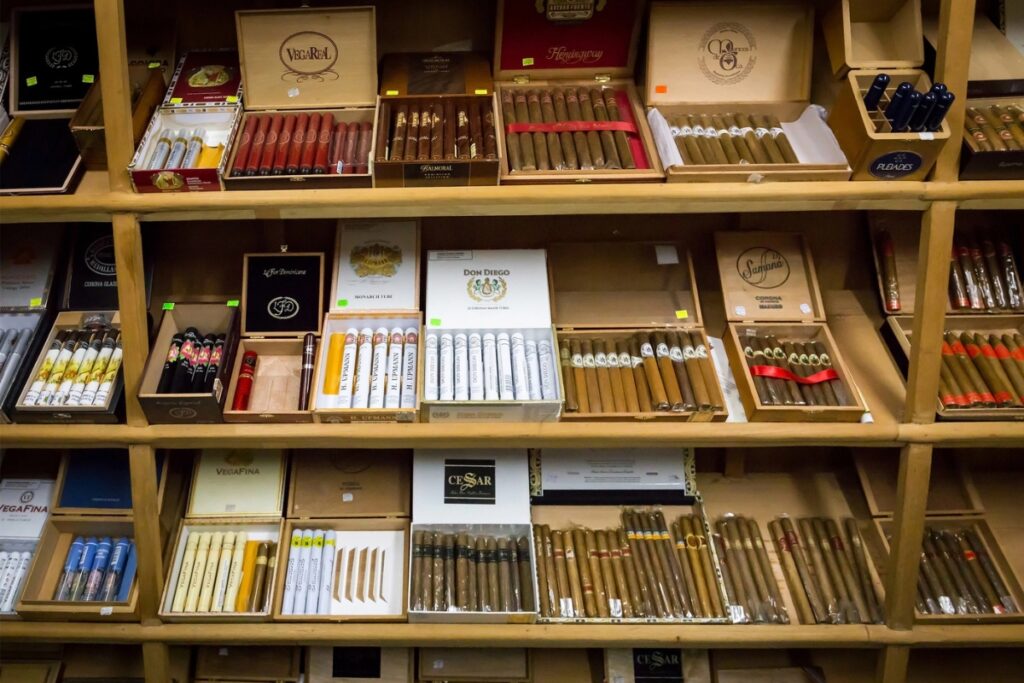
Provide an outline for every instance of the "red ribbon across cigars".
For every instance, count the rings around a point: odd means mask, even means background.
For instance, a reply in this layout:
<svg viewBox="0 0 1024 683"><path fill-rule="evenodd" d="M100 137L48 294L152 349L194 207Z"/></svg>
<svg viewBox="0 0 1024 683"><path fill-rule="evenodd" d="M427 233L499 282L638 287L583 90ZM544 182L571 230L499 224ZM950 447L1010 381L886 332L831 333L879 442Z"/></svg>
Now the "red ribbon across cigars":
<svg viewBox="0 0 1024 683"><path fill-rule="evenodd" d="M800 376L786 369L773 366L758 365L749 367L752 375L757 376L767 377L787 380L796 382L800 384L810 385L839 379L837 372L832 368L828 368L815 373L806 377Z"/></svg>
<svg viewBox="0 0 1024 683"><path fill-rule="evenodd" d="M539 123L513 123L505 125L507 133L522 133L537 132L546 133L600 131L619 131L636 134L637 130L633 123L622 121L575 121L573 122Z"/></svg>

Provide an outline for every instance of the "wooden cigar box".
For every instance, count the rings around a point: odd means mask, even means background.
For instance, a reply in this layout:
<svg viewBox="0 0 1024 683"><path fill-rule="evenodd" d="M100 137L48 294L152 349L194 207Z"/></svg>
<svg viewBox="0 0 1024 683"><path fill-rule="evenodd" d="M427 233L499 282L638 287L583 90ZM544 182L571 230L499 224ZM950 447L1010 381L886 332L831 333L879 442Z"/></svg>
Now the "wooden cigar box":
<svg viewBox="0 0 1024 683"><path fill-rule="evenodd" d="M752 182L824 180L847 180L852 173L845 156L818 109L810 104L814 12L811 3L796 0L776 3L742 2L704 2L688 3L656 2L651 5L645 92L647 115L668 182ZM778 116L780 128L758 127L756 137L785 135L799 163L725 163L685 164L674 134L703 135L716 145L716 138L743 134L743 127L678 127L676 118L727 115ZM734 51L720 49L728 40Z"/></svg>
<svg viewBox="0 0 1024 683"><path fill-rule="evenodd" d="M833 73L839 79L851 70L860 69L912 68L921 66L925 59L923 42L917 38L923 34L921 0L840 0L830 6L822 19L822 28Z"/></svg>
<svg viewBox="0 0 1024 683"><path fill-rule="evenodd" d="M540 526L547 525L553 532L576 529L617 530L623 527L622 513L628 510L659 512L663 514L673 548L685 544L686 538L675 534L671 526L683 516L695 515L699 518L704 538L709 540L711 532L704 510L704 503L696 481L695 458L693 449L660 449L539 449L530 452L531 520L536 535ZM609 617L586 615L584 606L558 602L546 616L542 607L550 598L538 593L540 610L537 621L556 623L731 623L729 614L663 618L651 615L626 616L621 599L609 600ZM711 587L724 599L724 590L717 551L712 544L709 549L713 574ZM552 592L538 579L539 589L548 595ZM576 546L576 558L585 557L585 550ZM607 466L612 459L616 464L612 467Z"/></svg>
<svg viewBox="0 0 1024 683"><path fill-rule="evenodd" d="M196 455L186 513L179 523L169 550L168 571L158 613L161 619L168 622L249 622L270 620L283 527L282 511L284 498L287 452L276 450L205 450ZM190 535L205 532L246 532L248 541L272 544L267 560L264 596L258 609L250 610L189 612L174 610L174 602L183 565L187 568L186 547Z"/></svg>
<svg viewBox="0 0 1024 683"><path fill-rule="evenodd" d="M265 422L270 423L313 422L310 399L300 405L300 389L305 335L310 332L317 337L309 362L311 373L321 330L323 305L323 253L283 253L248 254L244 256L241 314L241 333L233 364L223 413L225 422ZM245 410L235 410L234 405L243 358L247 350L258 354L248 406ZM313 379L310 375L310 397Z"/></svg>
<svg viewBox="0 0 1024 683"><path fill-rule="evenodd" d="M227 155L225 151L239 119L242 90L238 53L232 50L194 50L183 55L173 75L162 103L150 120L128 169L134 190L139 193L170 192L219 191L224 189L223 179L227 168ZM185 132L185 140L191 140L188 134L197 130L201 132L202 150L195 164L184 168L184 159L174 168L164 166L152 169L154 157L160 147L169 141L172 151L178 131Z"/></svg>
<svg viewBox="0 0 1024 683"><path fill-rule="evenodd" d="M301 669L302 649L297 646L201 646L196 649L196 662L195 671L196 681L249 683L254 682L292 683L302 680Z"/></svg>
<svg viewBox="0 0 1024 683"><path fill-rule="evenodd" d="M497 122L497 108L489 62L484 56L474 53L434 53L390 54L383 59L377 124L378 139L374 147L374 187L410 187L494 185L498 184L499 166L496 128ZM445 145L445 134L439 131L440 143L425 158L404 158L404 150L393 150L395 129L392 121L400 108L411 117L413 109L422 114L424 107L453 107L450 114L456 117L460 105L464 107L468 118L464 156L459 155L457 117L451 127L451 147ZM483 121L488 117L491 121L495 135L492 157L486 158ZM473 127L480 130L480 140L475 142L472 132ZM433 142L435 138L429 133L418 138L429 137Z"/></svg>
<svg viewBox="0 0 1024 683"><path fill-rule="evenodd" d="M635 420L724 421L728 414L718 377L707 351L709 342L705 334L691 253L682 243L607 242L595 243L554 244L548 247L549 280L551 288L552 314L560 347L570 339L601 340L612 347L608 354L595 354L592 359L597 367L617 372L620 367L643 367L641 358L615 353L614 342L630 340L637 333L655 334L678 330L693 335L691 357L706 365L702 376L711 381L705 383L710 401L705 405L683 411L628 412L608 405L604 412L563 411L560 419L627 421ZM574 356L570 351L567 359L563 353L561 369L563 386L572 378L578 394L586 389L575 382L576 369L588 364L588 358ZM674 362L683 362L682 349Z"/></svg>
<svg viewBox="0 0 1024 683"><path fill-rule="evenodd" d="M283 538L290 547L283 552L300 554L307 538L301 535L304 530L334 531L336 536L334 540L312 538L313 545L323 547L319 567L324 571L325 554L331 549L333 571L328 578L310 579L307 585L327 585L331 601L326 609L311 613L285 604L296 578L288 580L289 554L284 554L279 564L274 609L274 621L306 622L379 621L404 621L406 617L406 597L408 569L407 547L411 499L411 452L319 450L304 452L301 458L292 458Z"/></svg>
<svg viewBox="0 0 1024 683"><path fill-rule="evenodd" d="M622 683L642 683L649 680L684 681L688 683L712 683L712 672L709 651L697 649L662 648L610 649L604 650L605 679ZM773 680L763 683L787 683Z"/></svg>
<svg viewBox="0 0 1024 683"><path fill-rule="evenodd" d="M728 326L724 342L748 422L790 422L811 421L834 422L859 422L866 409L859 390L842 357L827 323L823 303L811 252L802 235L795 233L759 231L738 232L715 232L716 251ZM761 402L748 363L748 358L742 337L754 335L774 335L780 342L791 341L822 344L831 363L830 382L835 393L845 393L845 405L768 405ZM763 374L771 378L777 373L763 365L757 365L766 368ZM811 376L828 371L827 362ZM783 367L782 376L789 376Z"/></svg>
<svg viewBox="0 0 1024 683"><path fill-rule="evenodd" d="M3 669L0 673L0 682L5 683L57 683L60 679L63 665L60 659L51 661L45 660L21 661L17 660L5 662Z"/></svg>
<svg viewBox="0 0 1024 683"><path fill-rule="evenodd" d="M568 5L509 2L499 2L494 62L497 133L501 163L500 183L547 183L661 181L665 175L633 79L636 51L645 4L639 0L625 0L613 3L587 2ZM600 169L513 171L508 155L507 126L502 110L502 95L545 88L581 88L616 91L619 111L636 165L634 169ZM599 126L591 125L568 130L598 130Z"/></svg>
<svg viewBox="0 0 1024 683"><path fill-rule="evenodd" d="M238 10L235 14L243 83L245 92L244 110L229 149L225 185L228 190L253 190L309 188L370 187L372 183L374 130L370 130L371 144L367 168L348 172L343 163L330 164L331 147L334 143L334 128L340 123L374 124L377 83L376 28L374 6L281 9L275 10ZM264 155L252 173L236 168L249 121L256 116L282 117L315 113L332 115L331 133L314 138L314 155L311 168L315 166L317 145L327 145L326 172L302 172L301 157L298 172L288 173L285 167L273 173L275 153ZM252 151L262 146L258 132L253 132ZM274 141L268 130L268 141L277 146L285 143L280 135Z"/></svg>
<svg viewBox="0 0 1024 683"><path fill-rule="evenodd" d="M457 648L419 648L419 680L424 682L463 681L467 683L527 683L532 680L531 650L522 648L469 649Z"/></svg>
<svg viewBox="0 0 1024 683"><path fill-rule="evenodd" d="M226 304L164 302L163 315L143 374L138 398L150 424L223 423L223 409L227 396L226 388L229 382L239 340L239 328L238 299L231 299ZM162 373L169 358L172 337L182 334L192 326L202 334L226 335L212 388L209 392L191 393L157 393ZM216 356L216 346L210 358L211 365ZM179 356L188 348L179 352Z"/></svg>
<svg viewBox="0 0 1024 683"><path fill-rule="evenodd" d="M1024 149L1009 149L1001 151L984 150L980 147L978 137L971 135L966 126L962 133L962 142L960 180L989 180L1024 179ZM1003 97L973 97L967 101L966 106L984 112L994 105L1005 107L1013 105L1024 108L1024 93L1018 95ZM1024 89L1024 73L1016 82Z"/></svg>
<svg viewBox="0 0 1024 683"><path fill-rule="evenodd" d="M314 421L333 423L364 422L416 422L419 410L423 349L422 338L423 322L420 302L420 226L418 221L339 221L336 240L330 300L322 328L322 341L316 357L311 397ZM412 377L401 377L402 387L398 406L386 407L387 399L382 407L343 407L340 397L342 368L340 359L330 357L333 339L335 354L342 354L346 344L357 343L359 331L369 329L372 333L383 328L393 333L397 328L406 333L404 345L416 345L416 360ZM403 398L411 385L412 405ZM337 374L328 370L336 360ZM353 385L357 373L353 370Z"/></svg>
<svg viewBox="0 0 1024 683"><path fill-rule="evenodd" d="M308 683L412 683L414 679L414 650L410 648L386 647L335 646L333 647L309 647L306 651L306 663L305 667Z"/></svg>

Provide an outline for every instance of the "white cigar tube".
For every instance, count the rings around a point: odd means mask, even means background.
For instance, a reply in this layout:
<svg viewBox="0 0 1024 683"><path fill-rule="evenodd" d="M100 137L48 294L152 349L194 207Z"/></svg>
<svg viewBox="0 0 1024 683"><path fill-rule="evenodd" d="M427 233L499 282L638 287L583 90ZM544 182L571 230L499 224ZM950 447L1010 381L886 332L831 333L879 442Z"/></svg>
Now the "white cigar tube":
<svg viewBox="0 0 1024 683"><path fill-rule="evenodd" d="M526 355L524 334L517 332L511 335L512 368L514 392L515 400L529 400L530 396L529 373Z"/></svg>
<svg viewBox="0 0 1024 683"><path fill-rule="evenodd" d="M188 537L177 577L176 586L171 608L171 612L183 612L189 586L192 576L200 534L191 533Z"/></svg>
<svg viewBox="0 0 1024 683"><path fill-rule="evenodd" d="M471 333L468 338L469 354L469 399L475 401L482 401L484 397L483 362L482 344L481 335L478 333Z"/></svg>
<svg viewBox="0 0 1024 683"><path fill-rule="evenodd" d="M95 398L92 405L97 406L105 406L118 373L123 357L123 348L119 337L118 340L106 367L105 372L97 390Z"/></svg>
<svg viewBox="0 0 1024 683"><path fill-rule="evenodd" d="M76 379L82 363L89 349L90 340L83 336L77 344L72 356L68 362L63 375L63 379L57 389L52 399L52 404L60 406L65 404Z"/></svg>
<svg viewBox="0 0 1024 683"><path fill-rule="evenodd" d="M209 531L196 534L199 538L192 569L192 574L189 580L188 589L184 611L188 613L197 611L198 604L212 536Z"/></svg>
<svg viewBox="0 0 1024 683"><path fill-rule="evenodd" d="M318 529L314 533L310 555L308 587L306 595L305 614L317 614L320 594L321 572L321 566L324 544L324 530Z"/></svg>
<svg viewBox="0 0 1024 683"><path fill-rule="evenodd" d="M389 334L387 328L380 327L374 331L372 339L373 351L372 350L371 380L368 407L374 409L384 408L384 400L388 370L388 342Z"/></svg>
<svg viewBox="0 0 1024 683"><path fill-rule="evenodd" d="M85 355L79 367L77 375L74 379L65 402L68 406L76 406L81 404L81 400L90 374L100 351L100 347L102 340L96 339L93 343L86 351Z"/></svg>
<svg viewBox="0 0 1024 683"><path fill-rule="evenodd" d="M439 354L439 399L442 401L450 401L454 400L454 344L453 335L449 333L441 334Z"/></svg>
<svg viewBox="0 0 1024 683"><path fill-rule="evenodd" d="M299 559L301 551L302 539L303 534L302 530L297 529L293 531L290 543L287 568L286 572L285 585L281 613L285 615L290 615L295 613L294 605Z"/></svg>
<svg viewBox="0 0 1024 683"><path fill-rule="evenodd" d="M40 370L37 376L33 381L23 401L23 405L31 406L36 404L46 384L46 381L56 364L57 359L62 354L63 349L60 345L59 339L56 343L57 348L51 347L45 355L43 361L40 366Z"/></svg>
<svg viewBox="0 0 1024 683"><path fill-rule="evenodd" d="M79 405L92 405L96 397L97 392L100 386L100 382L105 373L106 368L114 351L114 341L111 339L109 344L104 344L94 362L87 382L79 401Z"/></svg>
<svg viewBox="0 0 1024 683"><path fill-rule="evenodd" d="M416 403L416 376L419 332L417 328L411 327L404 331L404 343L402 351L401 372L402 377L400 403L400 408L414 408Z"/></svg>
<svg viewBox="0 0 1024 683"><path fill-rule="evenodd" d="M63 381L63 377L74 351L74 347L70 348L66 345L59 353L54 363L52 371L43 388L38 400L38 405L50 405L59 386L59 383ZM31 393L26 396L25 405L32 405L29 401Z"/></svg>
<svg viewBox="0 0 1024 683"><path fill-rule="evenodd" d="M211 611L216 612L220 612L224 611L224 607L227 589L229 571L235 543L235 532L225 532L221 548L217 574L215 582L213 599Z"/></svg>
<svg viewBox="0 0 1024 683"><path fill-rule="evenodd" d="M509 334L500 332L497 336L498 366L499 380L498 387L500 400L514 400L515 396L514 390L511 347Z"/></svg>
<svg viewBox="0 0 1024 683"><path fill-rule="evenodd" d="M14 552L9 562L11 564L18 563L14 571L11 584L0 606L0 612L8 613L12 613L19 593L19 589L28 571L29 566L31 562L32 554L28 551L20 553Z"/></svg>
<svg viewBox="0 0 1024 683"><path fill-rule="evenodd" d="M435 401L439 399L439 386L438 373L439 367L438 354L438 339L436 334L428 334L425 341L424 392L424 400Z"/></svg>
<svg viewBox="0 0 1024 683"><path fill-rule="evenodd" d="M197 609L198 612L211 612L211 607L217 572L219 565L220 551L224 536L224 532L213 532L204 570Z"/></svg>
<svg viewBox="0 0 1024 683"><path fill-rule="evenodd" d="M541 391L543 400L558 400L558 396L556 375L557 371L554 358L553 350L550 340L544 339L537 342L540 367Z"/></svg>
<svg viewBox="0 0 1024 683"><path fill-rule="evenodd" d="M469 399L469 380L468 339L466 333L459 333L454 336L454 397L456 401L465 401Z"/></svg>
<svg viewBox="0 0 1024 683"><path fill-rule="evenodd" d="M243 531L236 534L235 545L230 567L229 571L227 589L225 597L224 612L235 612L237 600L238 592L240 588L246 546L248 539L248 533Z"/></svg>
<svg viewBox="0 0 1024 683"><path fill-rule="evenodd" d="M345 334L338 394L336 399L338 408L351 408L352 406L358 351L359 330L355 328L348 328Z"/></svg>
<svg viewBox="0 0 1024 683"><path fill-rule="evenodd" d="M494 401L499 399L499 390L497 350L496 339L494 333L485 333L483 336L483 363L484 373L483 377L484 391L484 400L489 401Z"/></svg>
<svg viewBox="0 0 1024 683"><path fill-rule="evenodd" d="M302 534L302 543L298 562L295 588L294 609L294 614L304 614L306 605L308 587L309 567L311 553L314 533L313 529L305 529Z"/></svg>
<svg viewBox="0 0 1024 683"><path fill-rule="evenodd" d="M353 395L352 408L367 408L369 399L373 352L373 330L369 328L362 328L359 333L357 340L358 349L356 363L356 375Z"/></svg>
<svg viewBox="0 0 1024 683"><path fill-rule="evenodd" d="M13 582L15 573L20 562L20 553L16 552L12 552L0 551L0 606L7 598L8 594L14 590Z"/></svg>
<svg viewBox="0 0 1024 683"><path fill-rule="evenodd" d="M390 331L387 355L387 381L384 402L384 408L396 409L399 407L402 387L402 358L404 334L401 328L395 328Z"/></svg>
<svg viewBox="0 0 1024 683"><path fill-rule="evenodd" d="M525 343L525 349L528 373L528 390L530 400L541 400L542 396L541 383L541 372L537 346L536 342L528 339Z"/></svg>
<svg viewBox="0 0 1024 683"><path fill-rule="evenodd" d="M334 568L336 549L336 531L330 530L325 533L324 544L321 562L321 572L317 613L324 615L331 613L331 605L333 592Z"/></svg>

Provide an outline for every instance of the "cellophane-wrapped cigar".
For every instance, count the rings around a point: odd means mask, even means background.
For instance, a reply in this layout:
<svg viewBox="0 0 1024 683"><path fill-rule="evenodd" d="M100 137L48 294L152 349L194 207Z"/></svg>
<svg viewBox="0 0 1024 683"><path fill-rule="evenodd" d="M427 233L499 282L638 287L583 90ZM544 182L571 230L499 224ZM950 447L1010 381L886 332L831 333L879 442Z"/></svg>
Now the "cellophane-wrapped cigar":
<svg viewBox="0 0 1024 683"><path fill-rule="evenodd" d="M754 334L752 330L740 337L748 367L759 399L763 405L826 406L842 406L851 405L849 393L833 367L831 357L823 342L785 339L781 340L770 334Z"/></svg>
<svg viewBox="0 0 1024 683"><path fill-rule="evenodd" d="M992 408L1019 409L1024 408L1024 350L1021 346L1024 341L1024 337L1014 331L992 334L990 330L976 331L951 330L946 332L942 345L942 366L940 376L939 400L946 409Z"/></svg>
<svg viewBox="0 0 1024 683"><path fill-rule="evenodd" d="M888 232L883 230L877 234L875 239L877 254L881 268L883 291L886 312L895 313L901 311L901 295L896 265L893 241L891 236Z"/></svg>

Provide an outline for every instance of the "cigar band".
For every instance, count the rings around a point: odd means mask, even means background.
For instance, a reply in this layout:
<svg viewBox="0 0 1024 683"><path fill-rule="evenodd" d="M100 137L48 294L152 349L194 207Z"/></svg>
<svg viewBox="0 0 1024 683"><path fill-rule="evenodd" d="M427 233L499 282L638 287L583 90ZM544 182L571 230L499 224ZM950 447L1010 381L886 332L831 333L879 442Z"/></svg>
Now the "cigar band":
<svg viewBox="0 0 1024 683"><path fill-rule="evenodd" d="M708 353L707 349L704 344L700 344L695 347L695 353L698 358L704 359L708 358Z"/></svg>
<svg viewBox="0 0 1024 683"><path fill-rule="evenodd" d="M831 360L828 354L823 351L820 355L821 364L826 367L831 367Z"/></svg>
<svg viewBox="0 0 1024 683"><path fill-rule="evenodd" d="M753 358L755 355L755 353L751 346L745 346L743 350L744 350L744 355L749 358Z"/></svg>
<svg viewBox="0 0 1024 683"><path fill-rule="evenodd" d="M637 540L637 532L631 529L627 531L627 538L631 541ZM623 548L623 553L627 552L626 548Z"/></svg>
<svg viewBox="0 0 1024 683"><path fill-rule="evenodd" d="M772 352L775 358L779 360L785 360L786 356L785 352L781 346L772 348Z"/></svg>
<svg viewBox="0 0 1024 683"><path fill-rule="evenodd" d="M606 357L606 363L609 368L619 368L619 358L617 354L613 353L609 353Z"/></svg>
<svg viewBox="0 0 1024 683"><path fill-rule="evenodd" d="M605 353L599 352L594 354L594 363L596 367L603 368L607 368L608 366L607 357Z"/></svg>
<svg viewBox="0 0 1024 683"><path fill-rule="evenodd" d="M819 355L814 353L810 353L812 354L808 354L808 359L810 364L814 366L821 365L821 359Z"/></svg>
<svg viewBox="0 0 1024 683"><path fill-rule="evenodd" d="M656 353L658 357L669 357L670 355L669 349L666 343L657 343Z"/></svg>
<svg viewBox="0 0 1024 683"><path fill-rule="evenodd" d="M678 129L681 135L686 136L692 136L695 134L694 129L690 126L683 126Z"/></svg>
<svg viewBox="0 0 1024 683"><path fill-rule="evenodd" d="M677 126L669 126L670 135L673 137L678 137L682 135L682 129Z"/></svg>
<svg viewBox="0 0 1024 683"><path fill-rule="evenodd" d="M576 556L574 550L567 547L564 551L564 555L566 560L574 560Z"/></svg>
<svg viewBox="0 0 1024 683"><path fill-rule="evenodd" d="M618 362L620 367L624 368L628 368L632 366L632 360L630 354L623 352L618 355Z"/></svg>
<svg viewBox="0 0 1024 683"><path fill-rule="evenodd" d="M801 353L799 357L799 362L802 364L806 365L810 365L811 363L810 359L808 355L804 353Z"/></svg>
<svg viewBox="0 0 1024 683"><path fill-rule="evenodd" d="M757 127L754 131L755 134L759 139L765 136L770 134L769 130L761 127Z"/></svg>
<svg viewBox="0 0 1024 683"><path fill-rule="evenodd" d="M642 357L631 356L631 364L630 362L631 367L636 368L641 366L643 361ZM1021 348L1024 349L1024 347Z"/></svg>
<svg viewBox="0 0 1024 683"><path fill-rule="evenodd" d="M719 134L718 130L712 127L708 127L704 129L703 135L709 139L714 138L718 138Z"/></svg>
<svg viewBox="0 0 1024 683"><path fill-rule="evenodd" d="M777 138L780 135L784 135L784 130L780 127L770 127L770 132L773 138Z"/></svg>
<svg viewBox="0 0 1024 683"><path fill-rule="evenodd" d="M795 365L800 363L800 357L798 353L794 351L794 352L789 355L788 360L789 363Z"/></svg>
<svg viewBox="0 0 1024 683"><path fill-rule="evenodd" d="M731 136L743 136L743 130L738 126L734 125L728 128L728 131Z"/></svg>
<svg viewBox="0 0 1024 683"><path fill-rule="evenodd" d="M692 127L693 135L700 136L705 136L705 131L702 125L696 125Z"/></svg>
<svg viewBox="0 0 1024 683"><path fill-rule="evenodd" d="M685 352L677 346L674 346L670 348L669 354L671 359L676 362L683 361L685 357Z"/></svg>
<svg viewBox="0 0 1024 683"><path fill-rule="evenodd" d="M582 365L586 368L592 368L596 367L596 360L593 354L586 354L583 358Z"/></svg>

